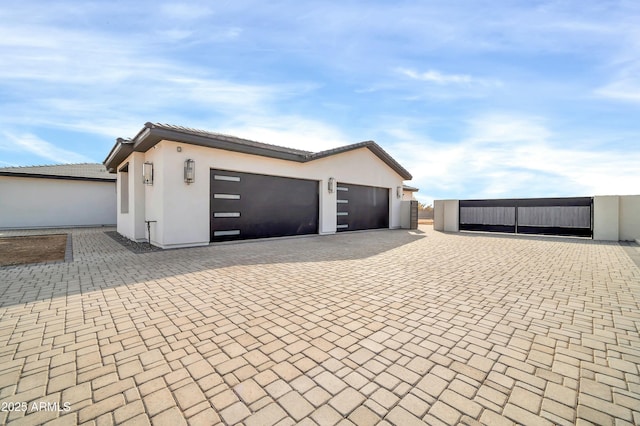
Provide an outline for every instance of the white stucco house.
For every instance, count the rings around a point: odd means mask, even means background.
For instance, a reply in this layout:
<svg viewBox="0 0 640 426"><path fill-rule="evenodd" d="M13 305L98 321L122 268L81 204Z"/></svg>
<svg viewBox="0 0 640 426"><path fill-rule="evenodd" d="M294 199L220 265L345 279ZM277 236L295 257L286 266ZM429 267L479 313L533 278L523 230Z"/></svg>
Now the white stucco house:
<svg viewBox="0 0 640 426"><path fill-rule="evenodd" d="M211 132L161 124L147 123L133 139L119 139L103 163L108 171L117 175L117 229L119 233L135 241L147 241L149 228L151 244L166 248L204 245L220 241L312 234L331 234L337 232L381 228L399 228L405 223L403 201L408 195L404 182L413 176L372 140L321 152L311 152L272 145Z"/></svg>
<svg viewBox="0 0 640 426"><path fill-rule="evenodd" d="M51 227L101 226L112 226L116 224L116 178L101 164L66 164L23 167L0 167L0 229Z"/></svg>

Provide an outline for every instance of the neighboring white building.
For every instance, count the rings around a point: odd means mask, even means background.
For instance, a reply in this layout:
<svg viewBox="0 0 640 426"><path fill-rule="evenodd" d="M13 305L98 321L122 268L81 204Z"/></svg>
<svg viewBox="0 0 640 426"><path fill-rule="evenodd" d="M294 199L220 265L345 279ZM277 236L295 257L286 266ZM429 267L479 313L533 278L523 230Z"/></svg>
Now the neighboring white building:
<svg viewBox="0 0 640 426"><path fill-rule="evenodd" d="M119 233L133 240L145 241L149 225L152 244L165 248L205 245L217 241L309 234L329 234L341 231L380 228L400 228L402 223L403 181L411 179L411 174L374 142L368 141L316 153L266 144L210 132L159 124L146 123L142 130L131 140L118 139L104 163L109 172L117 173L117 228Z"/></svg>
<svg viewBox="0 0 640 426"><path fill-rule="evenodd" d="M8 167L0 168L0 229L17 228L60 227L116 225L116 192L115 177L107 171L102 164L65 164L56 165L25 167Z"/></svg>
<svg viewBox="0 0 640 426"><path fill-rule="evenodd" d="M402 199L405 200L416 200L414 194L419 191L419 189L408 185L403 185L403 192Z"/></svg>

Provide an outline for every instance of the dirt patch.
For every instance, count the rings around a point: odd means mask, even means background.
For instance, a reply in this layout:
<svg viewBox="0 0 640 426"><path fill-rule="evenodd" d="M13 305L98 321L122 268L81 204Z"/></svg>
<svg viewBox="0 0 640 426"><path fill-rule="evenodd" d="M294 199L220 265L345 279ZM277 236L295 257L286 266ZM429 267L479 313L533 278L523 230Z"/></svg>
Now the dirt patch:
<svg viewBox="0 0 640 426"><path fill-rule="evenodd" d="M5 237L0 238L0 266L5 266L58 261L64 261L67 242L67 234L53 234L51 235L39 235L27 236Z"/></svg>

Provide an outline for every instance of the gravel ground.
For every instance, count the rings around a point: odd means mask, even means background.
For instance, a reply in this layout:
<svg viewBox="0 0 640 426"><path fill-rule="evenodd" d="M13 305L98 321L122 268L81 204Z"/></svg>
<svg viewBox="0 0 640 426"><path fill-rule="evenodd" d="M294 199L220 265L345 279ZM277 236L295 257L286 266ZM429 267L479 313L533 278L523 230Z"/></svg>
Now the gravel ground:
<svg viewBox="0 0 640 426"><path fill-rule="evenodd" d="M152 245L146 242L136 242L129 239L121 235L115 231L108 231L104 233L132 252L137 254L141 253L145 253L164 250L163 249Z"/></svg>

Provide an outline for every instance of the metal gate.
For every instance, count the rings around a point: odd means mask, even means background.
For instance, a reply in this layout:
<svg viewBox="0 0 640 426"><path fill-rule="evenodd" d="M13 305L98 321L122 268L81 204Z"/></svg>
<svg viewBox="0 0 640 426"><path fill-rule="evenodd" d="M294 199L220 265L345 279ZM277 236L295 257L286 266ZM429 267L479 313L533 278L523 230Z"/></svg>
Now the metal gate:
<svg viewBox="0 0 640 426"><path fill-rule="evenodd" d="M459 230L478 231L568 236L593 237L593 197L574 197L570 198L503 199L477 200L459 200Z"/></svg>

